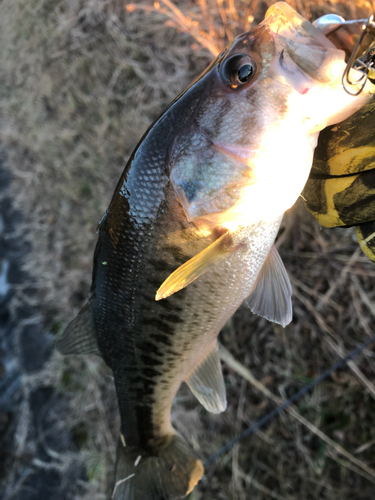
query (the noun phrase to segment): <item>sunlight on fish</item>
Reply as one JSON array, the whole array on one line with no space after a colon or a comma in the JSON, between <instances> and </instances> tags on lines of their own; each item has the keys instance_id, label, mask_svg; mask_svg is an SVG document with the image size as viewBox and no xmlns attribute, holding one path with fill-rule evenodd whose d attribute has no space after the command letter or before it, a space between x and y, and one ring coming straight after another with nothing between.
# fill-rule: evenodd
<instances>
[{"instance_id":1,"label":"sunlight on fish","mask_svg":"<svg viewBox=\"0 0 375 500\"><path fill-rule=\"evenodd\" d=\"M264 21L258 28L270 28L274 39L275 53L267 74L256 82L263 86L265 99L253 112L262 113L258 123L267 124L267 129L255 141L243 139L241 145L211 138L214 147L225 159L234 160L245 168L241 179L236 179L236 187L227 204L227 198L217 204L225 210L216 211L215 192L196 201L197 196L189 198L189 184L195 185L197 177L202 176L205 182L202 186L203 193L214 177L209 169L207 176L192 168L192 162L183 161L181 167L178 161L174 160L172 170L172 182L190 220L197 221L201 217L232 232L242 226L249 226L262 220L267 223L274 220L292 206L301 192L308 178L319 133L324 127L343 120L367 103L374 87L369 82L364 92L355 99L343 89L341 79L346 66L343 51L339 50L316 28L283 3L276 3L268 10ZM204 255L200 255L200 259L191 260L171 275L157 291L156 300L167 297L188 285L204 272ZM284 107L281 113L276 105L270 107L266 101L271 89L278 92ZM224 255L219 256L219 246L215 259L211 250L206 266L207 270ZM189 156L194 156L194 144L201 145L195 134ZM217 196L223 198L223 189L226 194L224 185ZM279 111L279 116L274 114L267 120L272 111ZM250 40L245 38L244 43Z\"/></svg>"}]
</instances>

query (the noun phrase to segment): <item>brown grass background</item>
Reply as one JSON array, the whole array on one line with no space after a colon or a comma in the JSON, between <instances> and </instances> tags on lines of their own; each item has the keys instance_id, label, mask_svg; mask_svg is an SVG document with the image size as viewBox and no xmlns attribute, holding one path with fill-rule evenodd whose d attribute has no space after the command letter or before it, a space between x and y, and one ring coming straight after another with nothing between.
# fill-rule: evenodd
<instances>
[{"instance_id":1,"label":"brown grass background","mask_svg":"<svg viewBox=\"0 0 375 500\"><path fill-rule=\"evenodd\" d=\"M58 334L78 312L88 294L97 223L107 206L126 161L144 131L178 93L207 66L228 40L261 21L270 1L206 0L123 2L116 0L2 0L0 7L0 137L8 168L13 173L12 196L25 217L24 233L33 246L25 267L36 281L38 292L33 298L34 307L42 309L45 327ZM294 286L294 321L285 329L254 316L244 307L237 311L219 338L239 364L223 363L228 396L228 410L217 417L204 411L185 387L180 390L174 406L174 423L204 459L276 405L270 398L286 399L370 336L375 327L375 266L358 250L353 229L321 229L299 202L285 216L278 247ZM206 469L206 476L189 498L196 500L292 499L367 500L375 499L375 352L369 348L345 369L338 371L295 405L295 414L286 413ZM33 384L52 385L70 400L70 411L61 417L61 424L70 428L81 450L79 459L87 465L86 499L99 500L107 498L113 476L114 458L119 424L111 374L98 359L89 357L64 358L56 353L42 373L35 375ZM370 1L295 1L288 3L310 20L332 11L349 18L367 17L374 10ZM62 465L78 457L61 457ZM298 420L297 413L307 420L310 427ZM247 369L257 381L249 383Z\"/></svg>"}]
</instances>

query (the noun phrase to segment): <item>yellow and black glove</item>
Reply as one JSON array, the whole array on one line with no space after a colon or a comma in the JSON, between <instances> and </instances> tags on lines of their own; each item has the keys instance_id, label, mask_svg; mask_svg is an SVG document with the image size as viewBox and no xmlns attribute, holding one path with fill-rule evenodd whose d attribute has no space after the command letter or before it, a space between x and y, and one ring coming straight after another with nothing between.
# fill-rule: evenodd
<instances>
[{"instance_id":1,"label":"yellow and black glove","mask_svg":"<svg viewBox=\"0 0 375 500\"><path fill-rule=\"evenodd\" d=\"M321 132L318 145L315 151L313 166L309 179L302 194L305 200L306 207L321 225L326 227L349 226L356 226L356 232L359 244L366 255L375 263L375 98L370 103L342 123L327 128Z\"/></svg>"}]
</instances>

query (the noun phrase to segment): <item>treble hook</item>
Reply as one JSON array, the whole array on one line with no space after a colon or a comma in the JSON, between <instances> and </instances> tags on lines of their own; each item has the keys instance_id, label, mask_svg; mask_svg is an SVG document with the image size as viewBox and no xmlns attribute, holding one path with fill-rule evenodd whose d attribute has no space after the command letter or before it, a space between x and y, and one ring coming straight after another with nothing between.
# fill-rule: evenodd
<instances>
[{"instance_id":1,"label":"treble hook","mask_svg":"<svg viewBox=\"0 0 375 500\"><path fill-rule=\"evenodd\" d=\"M375 78L375 70L371 67L373 63L366 64L357 58L361 44L366 34L371 34L375 36L375 28L374 17L372 14L365 23L361 26L362 32L352 53L348 61L342 76L342 84L344 89L349 95L356 96L362 92L369 78ZM351 69L354 69L363 74L355 81L351 81L350 74ZM352 92L346 85L352 86L360 84L362 81L362 85L357 92Z\"/></svg>"}]
</instances>

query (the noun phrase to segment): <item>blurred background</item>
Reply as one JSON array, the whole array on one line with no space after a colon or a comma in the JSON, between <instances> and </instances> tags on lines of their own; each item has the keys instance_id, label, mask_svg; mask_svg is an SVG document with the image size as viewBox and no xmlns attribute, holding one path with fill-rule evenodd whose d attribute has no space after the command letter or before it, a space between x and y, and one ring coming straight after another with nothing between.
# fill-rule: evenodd
<instances>
[{"instance_id":1,"label":"blurred background","mask_svg":"<svg viewBox=\"0 0 375 500\"><path fill-rule=\"evenodd\" d=\"M0 498L21 500L108 499L112 486L119 421L111 373L97 357L63 357L52 351L54 339L81 309L89 290L97 224L106 208L125 163L145 130L177 94L196 77L233 37L259 23L272 1L210 0L170 0L129 2L116 0L1 0L0 11ZM375 323L375 267L359 250L353 228L324 229L306 212L301 199L285 216L277 245L293 284L294 321L284 329L252 315L246 307L240 308L220 334L220 341L233 357L223 364L229 407L223 415L209 415L184 386L177 395L173 412L173 423L204 459L245 428L275 407L275 400L285 400L373 334ZM294 414L285 413L207 468L206 475L189 498L193 500L313 500L373 500L375 496L375 351L369 347L344 369L337 371L296 404ZM331 11L349 19L368 17L374 10L370 1L295 1L287 2L310 21ZM249 383L249 370L256 380Z\"/></svg>"}]
</instances>

